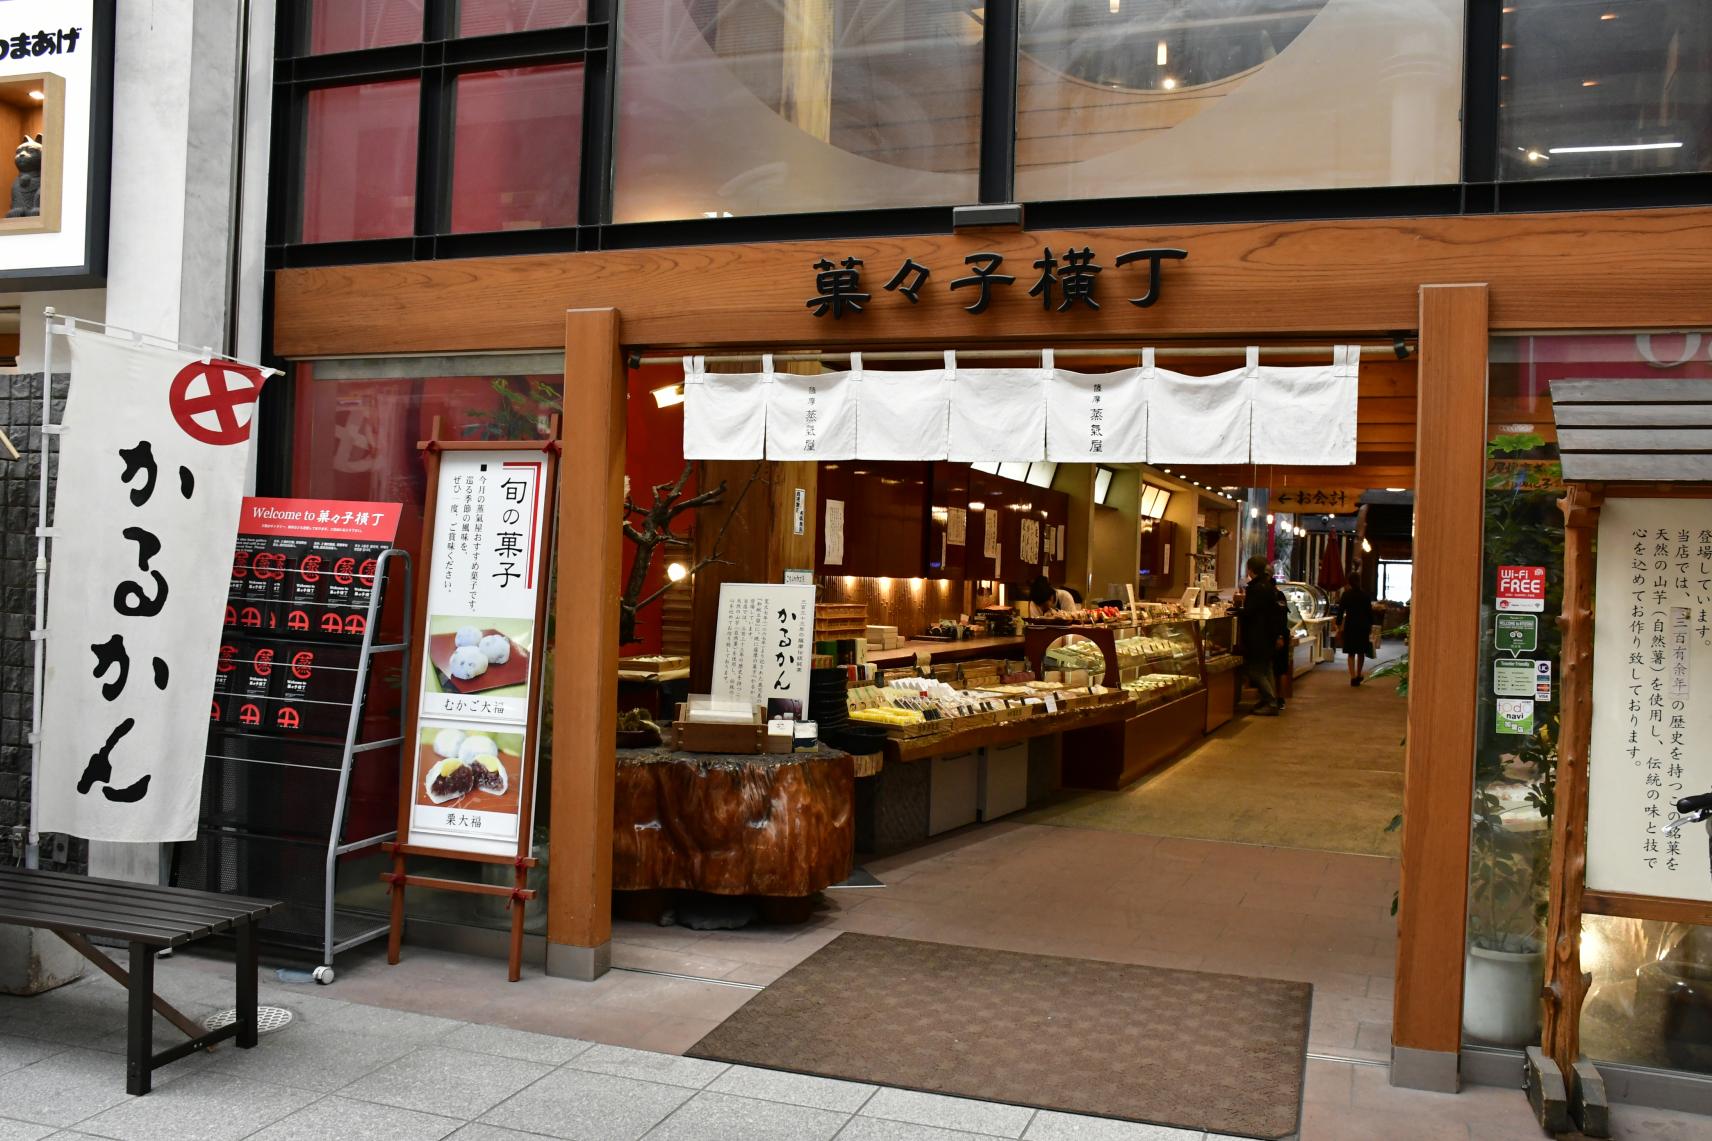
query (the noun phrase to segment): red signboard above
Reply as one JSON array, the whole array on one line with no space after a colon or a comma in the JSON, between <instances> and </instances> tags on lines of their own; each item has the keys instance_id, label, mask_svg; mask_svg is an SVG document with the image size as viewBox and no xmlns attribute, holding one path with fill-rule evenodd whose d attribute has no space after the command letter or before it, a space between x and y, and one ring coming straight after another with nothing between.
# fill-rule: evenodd
<instances>
[{"instance_id":1,"label":"red signboard above","mask_svg":"<svg viewBox=\"0 0 1712 1141\"><path fill-rule=\"evenodd\" d=\"M402 504L358 501L246 497L243 502L239 525L240 534L345 539L392 544L396 537Z\"/></svg>"}]
</instances>

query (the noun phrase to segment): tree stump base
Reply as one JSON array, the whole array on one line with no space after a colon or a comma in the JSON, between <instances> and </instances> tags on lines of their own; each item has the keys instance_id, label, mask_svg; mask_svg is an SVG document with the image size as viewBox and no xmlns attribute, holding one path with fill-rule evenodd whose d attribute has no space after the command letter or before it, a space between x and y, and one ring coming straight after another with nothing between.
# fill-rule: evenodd
<instances>
[{"instance_id":1,"label":"tree stump base","mask_svg":"<svg viewBox=\"0 0 1712 1141\"><path fill-rule=\"evenodd\" d=\"M810 753L735 755L678 752L661 748L616 751L613 891L650 894L628 899L637 912L657 914L666 891L766 897L760 914L798 922L810 909L786 900L801 900L848 878L853 866L854 820L854 764L849 754L822 747Z\"/></svg>"}]
</instances>

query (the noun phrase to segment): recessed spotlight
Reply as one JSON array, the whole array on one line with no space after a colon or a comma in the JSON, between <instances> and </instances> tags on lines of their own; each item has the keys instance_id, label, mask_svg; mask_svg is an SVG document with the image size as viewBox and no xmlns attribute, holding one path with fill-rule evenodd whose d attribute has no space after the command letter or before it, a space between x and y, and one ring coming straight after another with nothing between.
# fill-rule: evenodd
<instances>
[{"instance_id":1,"label":"recessed spotlight","mask_svg":"<svg viewBox=\"0 0 1712 1141\"><path fill-rule=\"evenodd\" d=\"M1602 21L1613 21L1617 19L1617 13L1613 12L1607 12L1600 15L1599 19Z\"/></svg>"},{"instance_id":2,"label":"recessed spotlight","mask_svg":"<svg viewBox=\"0 0 1712 1141\"><path fill-rule=\"evenodd\" d=\"M1177 86L1177 80L1172 77L1166 77L1161 82L1161 87L1165 90L1174 90Z\"/></svg>"},{"instance_id":3,"label":"recessed spotlight","mask_svg":"<svg viewBox=\"0 0 1712 1141\"><path fill-rule=\"evenodd\" d=\"M31 99L39 101L45 100L45 93L41 90L32 90L27 93Z\"/></svg>"},{"instance_id":4,"label":"recessed spotlight","mask_svg":"<svg viewBox=\"0 0 1712 1141\"><path fill-rule=\"evenodd\" d=\"M1584 88L1590 88L1600 86L1600 81L1596 80L1585 80L1580 84Z\"/></svg>"}]
</instances>

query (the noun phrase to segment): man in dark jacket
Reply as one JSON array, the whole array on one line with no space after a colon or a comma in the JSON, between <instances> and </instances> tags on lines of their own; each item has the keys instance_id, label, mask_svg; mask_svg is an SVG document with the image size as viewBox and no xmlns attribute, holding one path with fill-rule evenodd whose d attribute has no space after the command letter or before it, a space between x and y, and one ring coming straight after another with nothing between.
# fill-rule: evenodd
<instances>
[{"instance_id":1,"label":"man in dark jacket","mask_svg":"<svg viewBox=\"0 0 1712 1141\"><path fill-rule=\"evenodd\" d=\"M1283 704L1278 695L1274 658L1284 644L1287 633L1287 612L1281 595L1272 579L1267 561L1261 556L1252 556L1247 563L1248 579L1243 596L1239 620L1246 674L1260 696L1253 712L1260 715L1277 715Z\"/></svg>"}]
</instances>

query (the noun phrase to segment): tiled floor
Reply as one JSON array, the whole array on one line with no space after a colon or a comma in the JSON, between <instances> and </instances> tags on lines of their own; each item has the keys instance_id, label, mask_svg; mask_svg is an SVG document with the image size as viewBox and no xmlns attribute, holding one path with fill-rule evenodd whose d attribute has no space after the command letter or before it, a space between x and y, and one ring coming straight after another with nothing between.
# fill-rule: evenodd
<instances>
[{"instance_id":1,"label":"tiled floor","mask_svg":"<svg viewBox=\"0 0 1712 1141\"><path fill-rule=\"evenodd\" d=\"M140 1100L123 1094L123 993L99 975L39 997L0 999L0 1140L95 1137L127 1141L436 1141L529 1141L543 1137L596 1141L980 1141L988 1137L1030 1141L1200 1141L1202 1134L743 1067L349 1001L362 988L264 985L261 1000L293 1010L294 1021L247 1052L226 1045L158 1071L155 1091ZM1380 1066L1310 1061L1302 1133L1303 1141L1537 1141L1520 1092L1477 1088L1454 1097L1393 1090ZM462 974L468 992L500 991L524 995L544 1020L586 1006L590 986L540 977L508 988L489 961L418 953L394 970L372 960L354 967L349 982L381 974L446 1010L464 1005L443 985L446 970ZM196 1018L229 1003L229 968L211 960L182 956L160 963L160 991ZM1706 1119L1617 1107L1618 1141L1686 1141L1707 1136ZM161 1043L174 1032L160 1023Z\"/></svg>"}]
</instances>

